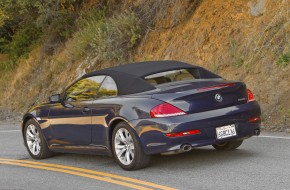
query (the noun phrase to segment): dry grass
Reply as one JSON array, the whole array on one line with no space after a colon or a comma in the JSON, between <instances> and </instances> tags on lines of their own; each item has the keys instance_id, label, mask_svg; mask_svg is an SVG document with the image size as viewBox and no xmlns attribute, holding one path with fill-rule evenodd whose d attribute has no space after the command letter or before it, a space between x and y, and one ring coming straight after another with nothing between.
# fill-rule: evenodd
<instances>
[{"instance_id":1,"label":"dry grass","mask_svg":"<svg viewBox=\"0 0 290 190\"><path fill-rule=\"evenodd\" d=\"M287 42L288 44L288 49L290 44L289 39L290 28L289 11L289 2L284 0L283 1L277 2L276 6L280 8L278 12L276 12L274 16L268 23L261 31L253 31L251 37L252 38L248 38L247 45L242 53L246 55L249 54L248 59L245 63L245 66L254 64L258 60L266 56L267 56L267 52L271 51L275 54L272 56L276 58L282 54L285 49L287 49ZM249 53L245 52L249 49L253 49L253 52Z\"/></svg>"},{"instance_id":2,"label":"dry grass","mask_svg":"<svg viewBox=\"0 0 290 190\"><path fill-rule=\"evenodd\" d=\"M85 71L103 68L113 65L121 60L118 52L113 49L114 55L112 61L110 54L112 44L117 44L123 55L124 62L130 60L135 61L173 59L198 64L216 72L229 80L243 80L250 89L254 91L256 98L262 106L264 125L267 129L284 131L289 125L290 117L289 112L290 104L289 100L290 92L290 68L289 64L281 67L276 64L280 57L286 55L290 52L289 37L290 32L289 19L289 1L285 0L277 1L267 1L263 14L256 16L251 15L247 3L243 1L222 1L210 0L206 1L190 0L167 1L159 0L129 0L120 2L116 8L115 15L109 19L104 19L101 24L97 22L90 23L83 28L84 35L77 34L64 45L56 50L56 54L52 56L45 56L41 54L41 47L37 48L30 54L28 59L20 61L17 70L7 73L0 78L0 90L5 93L0 94L0 105L8 106L21 111L35 101L42 102L50 95L62 91L62 87L68 84ZM130 46L132 38L137 40L132 35L119 38L109 38L113 35L127 33L119 30L122 26L135 25L130 21L116 15L129 9L136 13L137 17L141 18L140 26L142 38L142 43ZM105 29L105 34L96 33L101 29ZM78 39L82 38L85 43L81 44ZM95 5L99 2L95 0L90 0ZM105 41L93 39L101 37ZM123 23L119 22L117 18L122 18ZM114 33L108 27L115 28ZM119 47L118 43L127 44ZM113 0L107 3L116 3ZM101 43L105 46L97 46ZM82 48L80 52L77 46ZM90 44L93 40L94 44Z\"/></svg>"},{"instance_id":3,"label":"dry grass","mask_svg":"<svg viewBox=\"0 0 290 190\"><path fill-rule=\"evenodd\" d=\"M0 62L3 61L7 60L7 55L3 54L0 54Z\"/></svg>"},{"instance_id":4,"label":"dry grass","mask_svg":"<svg viewBox=\"0 0 290 190\"><path fill-rule=\"evenodd\" d=\"M290 89L289 80L290 82L290 69L289 65L282 67L277 66L276 61L283 55L288 55L289 49L289 1L267 1L263 14L256 16L251 15L248 4L242 1L221 1L210 0L202 2L197 8L196 11L175 27L161 30L151 30L135 55L135 60L142 60L150 58L151 60L162 59L174 59L201 65L217 72L225 78L233 80L242 80L253 90L262 107L263 115L265 119L264 126L269 130L273 125L275 130L284 130L289 127L289 123L286 127L284 117L289 117L278 110L288 110L290 107L289 100L284 97L289 97ZM172 23L172 16L167 16L167 23ZM179 12L185 12L186 7L183 7ZM157 22L156 28L160 27ZM162 28L163 23L159 23Z\"/></svg>"},{"instance_id":5,"label":"dry grass","mask_svg":"<svg viewBox=\"0 0 290 190\"><path fill-rule=\"evenodd\" d=\"M67 56L63 47L58 49L59 53L51 57L47 57L42 54L42 48L38 47L31 52L28 58L20 61L17 69L12 71L6 72L5 77L2 76L0 82L0 87L4 90L1 90L0 99L1 100L0 105L11 109L17 111L25 111L29 106L35 102L40 103L47 100L48 97L52 94L61 92L63 86L70 82L74 79L75 71L69 72L77 67L73 64L69 64L67 61Z\"/></svg>"}]
</instances>

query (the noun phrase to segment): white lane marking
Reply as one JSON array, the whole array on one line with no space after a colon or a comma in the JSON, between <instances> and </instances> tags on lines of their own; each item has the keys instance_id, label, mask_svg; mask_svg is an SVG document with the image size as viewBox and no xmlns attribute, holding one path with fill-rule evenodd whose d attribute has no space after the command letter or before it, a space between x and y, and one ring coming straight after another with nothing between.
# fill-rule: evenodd
<instances>
[{"instance_id":1,"label":"white lane marking","mask_svg":"<svg viewBox=\"0 0 290 190\"><path fill-rule=\"evenodd\" d=\"M260 136L256 136L259 137L264 138L268 138L281 139L289 139L290 141L290 137L286 137L274 136L266 136L262 135Z\"/></svg>"},{"instance_id":2,"label":"white lane marking","mask_svg":"<svg viewBox=\"0 0 290 190\"><path fill-rule=\"evenodd\" d=\"M15 132L20 132L20 130L0 130L0 133L4 133Z\"/></svg>"}]
</instances>

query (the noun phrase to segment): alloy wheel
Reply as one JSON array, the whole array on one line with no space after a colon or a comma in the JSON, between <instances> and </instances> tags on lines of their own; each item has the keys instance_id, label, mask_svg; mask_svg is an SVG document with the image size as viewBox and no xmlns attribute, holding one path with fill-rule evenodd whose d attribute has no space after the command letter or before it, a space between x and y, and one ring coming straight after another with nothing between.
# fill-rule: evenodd
<instances>
[{"instance_id":1,"label":"alloy wheel","mask_svg":"<svg viewBox=\"0 0 290 190\"><path fill-rule=\"evenodd\" d=\"M131 135L128 130L124 128L120 128L116 133L114 141L115 152L119 161L123 164L125 165L129 165L133 162L134 156L134 146L133 139Z\"/></svg>"},{"instance_id":2,"label":"alloy wheel","mask_svg":"<svg viewBox=\"0 0 290 190\"><path fill-rule=\"evenodd\" d=\"M26 134L26 139L27 145L31 153L36 156L37 155L40 153L41 149L41 141L39 133L35 125L31 124L27 127Z\"/></svg>"}]
</instances>

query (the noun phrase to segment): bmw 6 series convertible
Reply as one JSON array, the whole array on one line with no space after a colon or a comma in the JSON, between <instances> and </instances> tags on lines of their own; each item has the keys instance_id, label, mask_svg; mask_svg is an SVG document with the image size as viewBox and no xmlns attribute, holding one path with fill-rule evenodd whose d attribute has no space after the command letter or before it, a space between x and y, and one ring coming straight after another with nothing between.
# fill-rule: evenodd
<instances>
[{"instance_id":1,"label":"bmw 6 series convertible","mask_svg":"<svg viewBox=\"0 0 290 190\"><path fill-rule=\"evenodd\" d=\"M24 116L22 122L22 132L25 146L33 159L43 159L54 155L54 152L92 154L97 154L113 156L118 164L125 170L134 170L146 167L150 161L150 155L159 154L171 154L189 151L194 147L211 145L217 150L232 150L238 148L244 140L252 136L260 134L261 114L260 107L253 94L243 82L229 81L201 67L177 61L152 61L127 64L105 69L86 74L72 84L61 94L51 95L49 102L31 108Z\"/></svg>"}]
</instances>

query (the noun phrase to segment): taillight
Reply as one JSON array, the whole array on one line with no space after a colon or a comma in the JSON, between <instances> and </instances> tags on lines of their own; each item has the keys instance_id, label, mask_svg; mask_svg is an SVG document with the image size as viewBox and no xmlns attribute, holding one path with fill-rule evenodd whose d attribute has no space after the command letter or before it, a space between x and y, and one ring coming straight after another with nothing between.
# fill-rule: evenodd
<instances>
[{"instance_id":1,"label":"taillight","mask_svg":"<svg viewBox=\"0 0 290 190\"><path fill-rule=\"evenodd\" d=\"M256 101L255 100L253 93L248 89L247 90L248 98L248 102Z\"/></svg>"},{"instance_id":2,"label":"taillight","mask_svg":"<svg viewBox=\"0 0 290 190\"><path fill-rule=\"evenodd\" d=\"M196 130L192 130L184 132L170 133L164 134L168 137L181 137L191 135L199 134L202 132L198 129Z\"/></svg>"},{"instance_id":3,"label":"taillight","mask_svg":"<svg viewBox=\"0 0 290 190\"><path fill-rule=\"evenodd\" d=\"M253 123L257 122L261 122L261 118L259 115L258 117L250 118L248 121L248 122Z\"/></svg>"},{"instance_id":4,"label":"taillight","mask_svg":"<svg viewBox=\"0 0 290 190\"><path fill-rule=\"evenodd\" d=\"M162 103L153 108L150 112L150 114L152 118L169 117L174 116L185 115L186 113L180 109L168 103Z\"/></svg>"}]
</instances>

